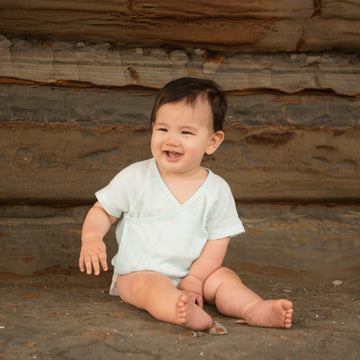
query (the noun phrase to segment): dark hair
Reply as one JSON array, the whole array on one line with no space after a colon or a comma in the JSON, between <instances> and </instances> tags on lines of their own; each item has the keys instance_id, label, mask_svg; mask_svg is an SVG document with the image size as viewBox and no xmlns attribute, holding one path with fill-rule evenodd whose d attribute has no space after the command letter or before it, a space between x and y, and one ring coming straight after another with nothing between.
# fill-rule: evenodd
<instances>
[{"instance_id":1,"label":"dark hair","mask_svg":"<svg viewBox=\"0 0 360 360\"><path fill-rule=\"evenodd\" d=\"M194 105L199 97L202 97L203 99L208 101L212 111L213 123L214 131L222 130L226 112L227 110L227 102L226 97L219 85L210 80L185 77L186 78L181 78L169 82L160 90L155 100L151 115L151 124L154 124L156 119L156 113L161 106L166 104L179 102L184 100L187 104Z\"/></svg>"}]
</instances>

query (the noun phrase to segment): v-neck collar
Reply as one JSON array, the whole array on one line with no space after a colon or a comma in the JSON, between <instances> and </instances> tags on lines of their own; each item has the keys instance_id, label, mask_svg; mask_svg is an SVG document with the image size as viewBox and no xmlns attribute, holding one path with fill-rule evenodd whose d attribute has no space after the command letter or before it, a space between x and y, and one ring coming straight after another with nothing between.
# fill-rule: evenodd
<instances>
[{"instance_id":1,"label":"v-neck collar","mask_svg":"<svg viewBox=\"0 0 360 360\"><path fill-rule=\"evenodd\" d=\"M206 178L200 186L189 199L182 203L178 201L169 189L162 177L158 168L156 162L155 158L152 158L152 166L157 178L158 178L162 188L174 205L174 206L179 207L186 207L188 206L199 197L206 187L209 180L212 175L212 171L210 169L204 168L208 173L207 177Z\"/></svg>"}]
</instances>

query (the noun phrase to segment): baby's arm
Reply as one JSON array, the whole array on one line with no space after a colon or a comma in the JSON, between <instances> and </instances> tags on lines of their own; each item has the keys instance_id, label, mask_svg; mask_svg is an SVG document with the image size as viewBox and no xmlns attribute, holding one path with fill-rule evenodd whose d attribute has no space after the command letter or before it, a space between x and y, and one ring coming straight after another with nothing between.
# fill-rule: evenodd
<instances>
[{"instance_id":1,"label":"baby's arm","mask_svg":"<svg viewBox=\"0 0 360 360\"><path fill-rule=\"evenodd\" d=\"M82 245L79 260L79 267L82 272L86 270L87 274L91 274L93 267L95 275L99 275L100 271L100 263L104 271L108 271L106 255L106 247L103 241L103 238L108 231L111 225L117 221L117 218L112 216L107 213L99 202L96 202L92 208L89 211L84 221L82 232Z\"/></svg>"},{"instance_id":2,"label":"baby's arm","mask_svg":"<svg viewBox=\"0 0 360 360\"><path fill-rule=\"evenodd\" d=\"M205 245L200 255L193 263L189 271L189 275L184 278L180 283L178 287L179 289L188 291L197 294L196 299L197 303L201 306L203 305L202 294L202 290L204 281L216 270L221 267L224 258L226 253L230 238L230 237L220 239L216 240L209 240Z\"/></svg>"}]
</instances>

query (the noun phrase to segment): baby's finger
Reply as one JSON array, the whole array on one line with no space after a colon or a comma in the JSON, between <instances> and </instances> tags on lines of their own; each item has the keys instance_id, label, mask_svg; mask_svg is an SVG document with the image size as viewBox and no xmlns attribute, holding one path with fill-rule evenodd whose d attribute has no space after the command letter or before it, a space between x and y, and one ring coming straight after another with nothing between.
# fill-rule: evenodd
<instances>
[{"instance_id":1,"label":"baby's finger","mask_svg":"<svg viewBox=\"0 0 360 360\"><path fill-rule=\"evenodd\" d=\"M85 268L84 261L84 259L82 255L80 255L79 260L79 268L81 272L84 272Z\"/></svg>"},{"instance_id":2,"label":"baby's finger","mask_svg":"<svg viewBox=\"0 0 360 360\"><path fill-rule=\"evenodd\" d=\"M190 300L195 303L197 302L197 295L194 293L189 291L185 291L189 296Z\"/></svg>"},{"instance_id":3,"label":"baby's finger","mask_svg":"<svg viewBox=\"0 0 360 360\"><path fill-rule=\"evenodd\" d=\"M86 272L89 276L92 272L92 262L90 257L88 256L86 256L85 259L85 264Z\"/></svg>"},{"instance_id":4,"label":"baby's finger","mask_svg":"<svg viewBox=\"0 0 360 360\"><path fill-rule=\"evenodd\" d=\"M102 267L104 271L107 271L108 269L107 262L107 258L106 254L104 255L102 255L98 258L100 258L100 262Z\"/></svg>"},{"instance_id":5,"label":"baby's finger","mask_svg":"<svg viewBox=\"0 0 360 360\"><path fill-rule=\"evenodd\" d=\"M94 274L97 275L101 274L100 273L100 267L99 258L97 256L92 258L92 265L94 270Z\"/></svg>"},{"instance_id":6,"label":"baby's finger","mask_svg":"<svg viewBox=\"0 0 360 360\"><path fill-rule=\"evenodd\" d=\"M203 308L203 299L201 295L197 297L197 302L199 306L199 307Z\"/></svg>"}]
</instances>

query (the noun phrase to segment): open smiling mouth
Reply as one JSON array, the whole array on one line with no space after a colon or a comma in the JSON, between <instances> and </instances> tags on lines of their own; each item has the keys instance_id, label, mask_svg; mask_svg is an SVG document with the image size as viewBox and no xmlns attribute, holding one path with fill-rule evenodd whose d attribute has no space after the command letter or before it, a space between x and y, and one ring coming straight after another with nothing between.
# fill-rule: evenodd
<instances>
[{"instance_id":1,"label":"open smiling mouth","mask_svg":"<svg viewBox=\"0 0 360 360\"><path fill-rule=\"evenodd\" d=\"M168 158L175 160L182 156L182 154L177 152L169 151L165 151L166 154Z\"/></svg>"}]
</instances>

